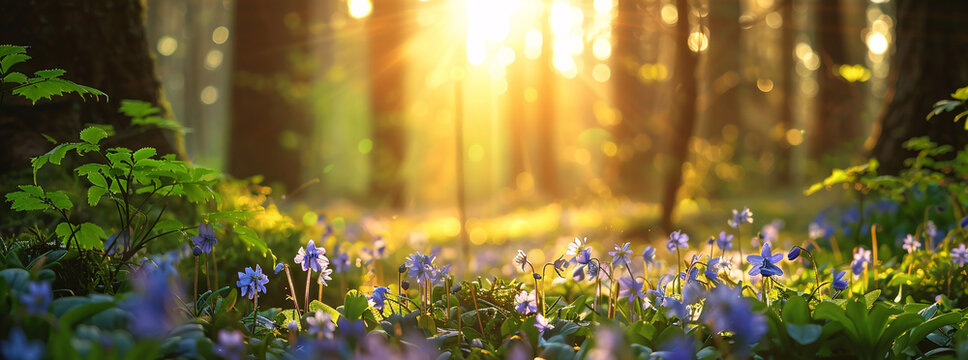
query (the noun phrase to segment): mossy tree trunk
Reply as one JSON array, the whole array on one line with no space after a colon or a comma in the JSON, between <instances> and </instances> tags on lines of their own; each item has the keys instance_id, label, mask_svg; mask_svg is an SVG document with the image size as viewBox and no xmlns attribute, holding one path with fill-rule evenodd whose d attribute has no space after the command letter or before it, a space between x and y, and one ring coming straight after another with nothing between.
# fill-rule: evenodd
<instances>
[{"instance_id":1,"label":"mossy tree trunk","mask_svg":"<svg viewBox=\"0 0 968 360\"><path fill-rule=\"evenodd\" d=\"M181 147L159 130L129 131L130 120L117 112L122 99L142 100L165 107L161 100L159 81L155 76L153 59L148 46L144 24L143 1L133 0L24 1L20 0L0 0L0 44L26 45L32 59L12 68L25 74L42 69L59 68L66 70L66 79L104 91L111 99L84 100L73 94L40 101L35 105L20 97L6 96L0 108L0 141L5 149L0 154L0 174L27 168L29 157L46 153L53 146L41 134L48 135L59 141L76 141L78 132L89 123L110 124L121 134L115 145L137 148L151 146L163 154L174 153Z\"/></svg>"}]
</instances>

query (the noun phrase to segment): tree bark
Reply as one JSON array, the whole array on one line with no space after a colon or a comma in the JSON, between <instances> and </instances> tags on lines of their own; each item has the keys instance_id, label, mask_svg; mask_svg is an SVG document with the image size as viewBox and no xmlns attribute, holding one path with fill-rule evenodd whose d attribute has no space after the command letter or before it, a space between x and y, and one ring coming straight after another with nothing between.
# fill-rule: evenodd
<instances>
[{"instance_id":1,"label":"tree bark","mask_svg":"<svg viewBox=\"0 0 968 360\"><path fill-rule=\"evenodd\" d=\"M903 161L914 154L902 148L902 143L913 137L928 136L935 142L952 145L957 149L963 149L968 143L968 136L963 127L963 123L953 123L953 113L942 114L925 122L925 117L936 101L948 98L958 88L968 85L968 64L964 52L968 45L968 40L963 31L968 12L968 2L952 0L940 2L930 2L915 0L896 1L895 53L892 65L893 94L889 94L884 114L875 130L877 141L871 155L880 162L879 173L896 174L903 168Z\"/></svg>"},{"instance_id":2,"label":"tree bark","mask_svg":"<svg viewBox=\"0 0 968 360\"><path fill-rule=\"evenodd\" d=\"M373 11L366 24L369 44L369 63L371 114L373 121L373 149L371 155L371 195L383 203L397 209L404 205L404 179L401 172L406 150L406 131L404 113L404 97L405 45L407 28L406 3L398 0L373 1Z\"/></svg>"},{"instance_id":3,"label":"tree bark","mask_svg":"<svg viewBox=\"0 0 968 360\"><path fill-rule=\"evenodd\" d=\"M861 82L850 83L839 74L840 65L864 64L861 53L866 50L859 41L861 28L853 26L855 20L847 17L865 16L851 11L846 11L842 0L818 1L817 48L820 58L820 67L818 75L819 99L814 126L811 132L809 152L813 160L821 160L823 156L837 154L837 150L844 151L844 147L848 142L858 140L862 123L863 95Z\"/></svg>"},{"instance_id":4,"label":"tree bark","mask_svg":"<svg viewBox=\"0 0 968 360\"><path fill-rule=\"evenodd\" d=\"M552 33L548 22L543 20L543 30L544 38L542 42L542 55L539 59L538 108L537 120L538 130L536 135L537 145L536 188L552 199L556 199L560 196L557 172L557 165L555 113L555 82L557 75L552 64L553 51L552 44ZM550 3L545 3L545 19L550 15Z\"/></svg>"},{"instance_id":5,"label":"tree bark","mask_svg":"<svg viewBox=\"0 0 968 360\"><path fill-rule=\"evenodd\" d=\"M643 95L644 87L638 78L638 71L643 62L639 54L642 16L639 0L619 0L617 6L617 15L613 22L612 29L614 44L612 55L612 64L613 70L612 79L614 104L620 115L620 122L612 126L611 133L618 150L617 155L607 158L606 180L614 189L615 194L637 195L636 191L645 191L641 183L646 177L644 173L646 162L643 155L635 149L634 140L636 135L644 130L647 119L645 101L650 100Z\"/></svg>"},{"instance_id":6,"label":"tree bark","mask_svg":"<svg viewBox=\"0 0 968 360\"><path fill-rule=\"evenodd\" d=\"M779 117L783 133L776 142L777 154L775 181L780 185L789 185L793 180L792 161L792 146L786 139L786 132L794 127L794 116L793 103L796 98L795 94L796 88L794 83L795 75L795 37L797 30L794 26L794 3L790 0L783 2L780 12L783 20L783 26L781 38L781 73L779 87L783 97L779 110Z\"/></svg>"},{"instance_id":7,"label":"tree bark","mask_svg":"<svg viewBox=\"0 0 968 360\"><path fill-rule=\"evenodd\" d=\"M308 58L308 38L305 25L308 21L302 17L309 13L309 2L304 0L289 0L280 2L236 1L235 25L233 30L234 48L231 119L228 167L230 174L239 177L263 175L266 182L283 184L288 192L297 189L303 181L303 153L300 149L308 144L312 126L303 102L311 74L301 72L297 62Z\"/></svg>"},{"instance_id":8,"label":"tree bark","mask_svg":"<svg viewBox=\"0 0 968 360\"><path fill-rule=\"evenodd\" d=\"M148 47L144 24L144 11L141 0L25 1L16 0L0 0L0 43L29 46L27 52L32 59L14 66L13 70L28 74L41 69L61 68L68 71L63 78L104 91L111 99L84 100L76 95L60 96L31 105L25 98L10 96L9 88L0 109L0 141L5 149L0 155L0 174L27 168L29 157L46 153L53 146L40 134L45 134L59 141L76 141L79 131L90 123L111 124L119 133L129 133L130 119L118 113L121 99L132 99L146 101L165 108L160 99L159 82L154 73L154 63ZM174 153L180 148L159 129L136 131L115 140L117 145L136 148L153 146L162 154Z\"/></svg>"},{"instance_id":9,"label":"tree bark","mask_svg":"<svg viewBox=\"0 0 968 360\"><path fill-rule=\"evenodd\" d=\"M690 10L688 0L676 0L678 15L675 38L676 64L674 78L677 90L673 96L676 106L677 123L671 150L672 164L666 171L666 179L661 203L662 211L660 222L661 228L666 232L672 231L672 222L677 202L677 194L681 185L682 173L682 167L685 163L690 141L695 126L696 112L697 82L695 75L697 64L697 55L688 48L688 38L691 31L689 22Z\"/></svg>"}]
</instances>

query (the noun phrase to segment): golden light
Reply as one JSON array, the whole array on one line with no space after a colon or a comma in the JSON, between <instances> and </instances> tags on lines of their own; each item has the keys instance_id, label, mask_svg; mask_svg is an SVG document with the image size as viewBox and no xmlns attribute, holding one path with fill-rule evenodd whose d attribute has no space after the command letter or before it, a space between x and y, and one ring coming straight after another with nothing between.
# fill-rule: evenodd
<instances>
[{"instance_id":1,"label":"golden light","mask_svg":"<svg viewBox=\"0 0 968 360\"><path fill-rule=\"evenodd\" d=\"M601 82L607 82L610 78L611 72L609 66L605 64L599 63L594 66L592 70L592 76L596 81Z\"/></svg>"},{"instance_id":2,"label":"golden light","mask_svg":"<svg viewBox=\"0 0 968 360\"><path fill-rule=\"evenodd\" d=\"M164 36L159 39L156 48L159 54L163 56L169 56L173 54L177 50L178 44L177 40L170 36Z\"/></svg>"},{"instance_id":3,"label":"golden light","mask_svg":"<svg viewBox=\"0 0 968 360\"><path fill-rule=\"evenodd\" d=\"M229 31L227 27L223 26L219 26L213 30L212 37L212 41L216 44L222 44L226 42L229 36Z\"/></svg>"},{"instance_id":4,"label":"golden light","mask_svg":"<svg viewBox=\"0 0 968 360\"><path fill-rule=\"evenodd\" d=\"M220 50L214 49L207 53L205 59L204 64L205 68L209 70L213 70L217 68L222 64L223 58L223 54Z\"/></svg>"},{"instance_id":5,"label":"golden light","mask_svg":"<svg viewBox=\"0 0 968 360\"><path fill-rule=\"evenodd\" d=\"M851 65L843 64L838 68L838 72L840 76L849 82L865 82L869 80L871 76L870 70L863 66L859 64Z\"/></svg>"},{"instance_id":6,"label":"golden light","mask_svg":"<svg viewBox=\"0 0 968 360\"><path fill-rule=\"evenodd\" d=\"M761 78L762 79L758 79L756 84L758 89L762 92L766 93L770 92L773 89L774 85L773 81L771 79Z\"/></svg>"},{"instance_id":7,"label":"golden light","mask_svg":"<svg viewBox=\"0 0 968 360\"><path fill-rule=\"evenodd\" d=\"M608 38L602 37L598 37L593 44L592 48L593 54L597 59L601 60L605 60L610 56L611 52L611 45Z\"/></svg>"},{"instance_id":8,"label":"golden light","mask_svg":"<svg viewBox=\"0 0 968 360\"><path fill-rule=\"evenodd\" d=\"M793 146L800 145L803 141L803 131L796 129L790 129L786 131L785 136L788 143Z\"/></svg>"},{"instance_id":9,"label":"golden light","mask_svg":"<svg viewBox=\"0 0 968 360\"><path fill-rule=\"evenodd\" d=\"M687 43L691 51L698 53L705 51L708 47L708 37L704 33L700 32L692 32L688 38Z\"/></svg>"},{"instance_id":10,"label":"golden light","mask_svg":"<svg viewBox=\"0 0 968 360\"><path fill-rule=\"evenodd\" d=\"M611 0L594 0L593 6L596 12L602 13L606 13L610 11L613 7L613 1Z\"/></svg>"},{"instance_id":11,"label":"golden light","mask_svg":"<svg viewBox=\"0 0 968 360\"><path fill-rule=\"evenodd\" d=\"M676 6L673 4L666 4L662 6L660 13L663 21L664 22L669 25L673 25L677 23L678 19L678 12Z\"/></svg>"},{"instance_id":12,"label":"golden light","mask_svg":"<svg viewBox=\"0 0 968 360\"><path fill-rule=\"evenodd\" d=\"M203 103L208 105L212 104L216 102L218 98L218 94L217 89L213 86L207 86L200 92L200 99Z\"/></svg>"},{"instance_id":13,"label":"golden light","mask_svg":"<svg viewBox=\"0 0 968 360\"><path fill-rule=\"evenodd\" d=\"M500 64L504 66L508 66L512 64L515 60L515 53L513 49L506 47L498 51L497 55L497 59Z\"/></svg>"},{"instance_id":14,"label":"golden light","mask_svg":"<svg viewBox=\"0 0 968 360\"><path fill-rule=\"evenodd\" d=\"M526 32L525 37L525 56L530 59L535 59L541 56L541 49L543 40L543 36L540 30L535 29L531 29Z\"/></svg>"},{"instance_id":15,"label":"golden light","mask_svg":"<svg viewBox=\"0 0 968 360\"><path fill-rule=\"evenodd\" d=\"M765 24L772 29L779 29L783 23L783 19L779 12L770 12L765 18Z\"/></svg>"},{"instance_id":16,"label":"golden light","mask_svg":"<svg viewBox=\"0 0 968 360\"><path fill-rule=\"evenodd\" d=\"M372 3L368 0L348 0L347 4L349 13L353 18L363 18L369 15L372 11Z\"/></svg>"},{"instance_id":17,"label":"golden light","mask_svg":"<svg viewBox=\"0 0 968 360\"><path fill-rule=\"evenodd\" d=\"M885 53L889 46L887 38L881 33L877 32L873 32L866 38L866 43L869 49L872 53L880 55Z\"/></svg>"}]
</instances>

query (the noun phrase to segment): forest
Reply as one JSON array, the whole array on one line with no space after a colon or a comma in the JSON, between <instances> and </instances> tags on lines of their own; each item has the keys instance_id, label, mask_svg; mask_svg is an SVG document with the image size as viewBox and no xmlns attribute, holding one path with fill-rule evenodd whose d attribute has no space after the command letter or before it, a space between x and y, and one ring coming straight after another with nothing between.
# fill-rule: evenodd
<instances>
[{"instance_id":1,"label":"forest","mask_svg":"<svg viewBox=\"0 0 968 360\"><path fill-rule=\"evenodd\" d=\"M170 0L0 0L0 359L871 359L968 359L968 57L968 2L956 0Z\"/></svg>"}]
</instances>

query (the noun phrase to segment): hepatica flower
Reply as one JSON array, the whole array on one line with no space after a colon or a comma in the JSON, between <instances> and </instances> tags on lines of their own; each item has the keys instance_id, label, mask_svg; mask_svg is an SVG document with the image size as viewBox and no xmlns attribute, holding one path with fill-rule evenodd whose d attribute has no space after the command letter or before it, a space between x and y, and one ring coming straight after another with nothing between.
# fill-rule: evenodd
<instances>
[{"instance_id":1,"label":"hepatica flower","mask_svg":"<svg viewBox=\"0 0 968 360\"><path fill-rule=\"evenodd\" d=\"M718 237L716 240L716 245L722 250L728 250L732 248L733 244L733 240L734 236L732 235L728 235L724 232L720 232Z\"/></svg>"},{"instance_id":2,"label":"hepatica flower","mask_svg":"<svg viewBox=\"0 0 968 360\"><path fill-rule=\"evenodd\" d=\"M583 265L586 265L591 262L591 247L586 247L578 252L572 259L573 262Z\"/></svg>"},{"instance_id":3,"label":"hepatica flower","mask_svg":"<svg viewBox=\"0 0 968 360\"><path fill-rule=\"evenodd\" d=\"M246 267L244 272L238 272L239 279L236 284L240 288L242 296L246 296L250 299L254 298L258 292L266 293L265 285L269 281L266 275L263 274L261 267L257 264L254 270L250 267Z\"/></svg>"},{"instance_id":4,"label":"hepatica flower","mask_svg":"<svg viewBox=\"0 0 968 360\"><path fill-rule=\"evenodd\" d=\"M718 283L718 276L720 269L720 263L721 257L717 257L709 260L704 274L708 280L714 283Z\"/></svg>"},{"instance_id":5,"label":"hepatica flower","mask_svg":"<svg viewBox=\"0 0 968 360\"><path fill-rule=\"evenodd\" d=\"M763 315L752 311L752 306L741 294L738 288L731 288L727 286L717 286L709 294L705 302L703 312L700 318L709 325L716 332L729 331L734 333L733 338L739 346L739 350L745 351L750 346L757 342L768 330L766 319Z\"/></svg>"},{"instance_id":6,"label":"hepatica flower","mask_svg":"<svg viewBox=\"0 0 968 360\"><path fill-rule=\"evenodd\" d=\"M671 253L675 252L679 249L687 249L690 247L688 246L689 236L681 232L681 230L678 230L670 234L670 238L667 242L666 247L669 251Z\"/></svg>"},{"instance_id":7,"label":"hepatica flower","mask_svg":"<svg viewBox=\"0 0 968 360\"><path fill-rule=\"evenodd\" d=\"M587 242L587 237L580 239L577 237L575 237L574 241L570 242L567 248L565 255L574 257L578 255L580 251L584 249Z\"/></svg>"},{"instance_id":8,"label":"hepatica flower","mask_svg":"<svg viewBox=\"0 0 968 360\"><path fill-rule=\"evenodd\" d=\"M299 248L298 252L294 259L295 263L302 265L302 268L305 272L310 270L317 272L321 271L322 267L329 263L328 258L325 257L326 249L321 247L317 248L313 240L310 240L305 248Z\"/></svg>"},{"instance_id":9,"label":"hepatica flower","mask_svg":"<svg viewBox=\"0 0 968 360\"><path fill-rule=\"evenodd\" d=\"M957 266L964 266L968 261L968 251L965 244L959 244L961 245L957 248L952 249L950 253L953 260L953 263Z\"/></svg>"},{"instance_id":10,"label":"hepatica flower","mask_svg":"<svg viewBox=\"0 0 968 360\"><path fill-rule=\"evenodd\" d=\"M523 290L515 296L515 310L524 315L528 315L537 312L537 304L535 292L533 290L530 292Z\"/></svg>"},{"instance_id":11,"label":"hepatica flower","mask_svg":"<svg viewBox=\"0 0 968 360\"><path fill-rule=\"evenodd\" d=\"M909 254L920 249L922 244L914 238L914 236L908 233L903 241L903 245L902 248L906 250Z\"/></svg>"},{"instance_id":12,"label":"hepatica flower","mask_svg":"<svg viewBox=\"0 0 968 360\"><path fill-rule=\"evenodd\" d=\"M432 262L434 261L431 255L422 255L419 251L409 255L405 264L409 277L416 279L419 283L423 283L424 281L431 280L434 274Z\"/></svg>"},{"instance_id":13,"label":"hepatica flower","mask_svg":"<svg viewBox=\"0 0 968 360\"><path fill-rule=\"evenodd\" d=\"M832 284L833 288L839 291L846 289L848 286L847 280L842 280L846 273L846 271L837 272L836 269L831 269L833 277Z\"/></svg>"},{"instance_id":14,"label":"hepatica flower","mask_svg":"<svg viewBox=\"0 0 968 360\"><path fill-rule=\"evenodd\" d=\"M783 253L773 254L772 255L769 243L764 243L760 255L751 255L747 256L747 260L752 266L749 272L750 276L762 275L767 277L774 276L778 276L783 274L782 270L774 264L776 264L783 260Z\"/></svg>"},{"instance_id":15,"label":"hepatica flower","mask_svg":"<svg viewBox=\"0 0 968 360\"><path fill-rule=\"evenodd\" d=\"M389 292L389 289L386 287L381 287L377 286L379 287L374 288L373 293L369 300L373 301L375 308L381 311L384 309L385 304L386 300L386 296Z\"/></svg>"},{"instance_id":16,"label":"hepatica flower","mask_svg":"<svg viewBox=\"0 0 968 360\"><path fill-rule=\"evenodd\" d=\"M656 264L655 263L655 248L651 246L647 246L643 252L642 256L644 261L644 262L647 266Z\"/></svg>"},{"instance_id":17,"label":"hepatica flower","mask_svg":"<svg viewBox=\"0 0 968 360\"><path fill-rule=\"evenodd\" d=\"M634 279L625 277L619 279L620 290L619 291L619 296L628 299L629 303L633 303L639 299L645 299L645 295L643 292L643 282L638 281Z\"/></svg>"},{"instance_id":18,"label":"hepatica flower","mask_svg":"<svg viewBox=\"0 0 968 360\"><path fill-rule=\"evenodd\" d=\"M5 359L38 360L42 358L44 350L44 344L40 341L32 340L28 340L22 329L15 328L9 332L9 338L2 342L2 353Z\"/></svg>"},{"instance_id":19,"label":"hepatica flower","mask_svg":"<svg viewBox=\"0 0 968 360\"><path fill-rule=\"evenodd\" d=\"M332 260L332 264L334 267L334 269L337 274L346 272L351 266L350 259L348 253L343 252L339 252L337 248L336 254L337 253L336 257Z\"/></svg>"},{"instance_id":20,"label":"hepatica flower","mask_svg":"<svg viewBox=\"0 0 968 360\"><path fill-rule=\"evenodd\" d=\"M213 351L221 357L227 359L239 360L243 358L245 350L245 345L242 333L237 330L232 331L222 330L218 333L219 343L213 347Z\"/></svg>"},{"instance_id":21,"label":"hepatica flower","mask_svg":"<svg viewBox=\"0 0 968 360\"><path fill-rule=\"evenodd\" d=\"M535 326L539 332L539 334L543 336L546 331L552 330L556 327L550 324L550 320L540 314L537 314L535 320Z\"/></svg>"},{"instance_id":22,"label":"hepatica flower","mask_svg":"<svg viewBox=\"0 0 968 360\"><path fill-rule=\"evenodd\" d=\"M218 240L215 236L214 227L210 224L200 224L198 228L199 235L192 238L194 245L199 247L205 254L211 253L212 249L216 245Z\"/></svg>"},{"instance_id":23,"label":"hepatica flower","mask_svg":"<svg viewBox=\"0 0 968 360\"><path fill-rule=\"evenodd\" d=\"M628 265L630 261L630 256L632 255L633 251L629 249L631 243L627 242L622 246L614 245L614 250L609 252L609 255L612 256L612 262L611 262L613 266L620 265Z\"/></svg>"},{"instance_id":24,"label":"hepatica flower","mask_svg":"<svg viewBox=\"0 0 968 360\"><path fill-rule=\"evenodd\" d=\"M853 255L853 259L851 267L852 272L855 277L859 276L863 272L865 268L865 264L871 264L871 251L860 247L854 251Z\"/></svg>"},{"instance_id":25,"label":"hepatica flower","mask_svg":"<svg viewBox=\"0 0 968 360\"><path fill-rule=\"evenodd\" d=\"M743 211L739 211L735 209L732 210L732 218L727 221L728 225L733 228L737 228L741 225L745 223L753 223L753 215L748 207L744 207Z\"/></svg>"},{"instance_id":26,"label":"hepatica flower","mask_svg":"<svg viewBox=\"0 0 968 360\"><path fill-rule=\"evenodd\" d=\"M20 295L20 300L22 304L24 304L28 313L37 314L45 314L52 300L52 291L50 283L47 281L41 281L39 282L31 282L27 284L27 292Z\"/></svg>"}]
</instances>

